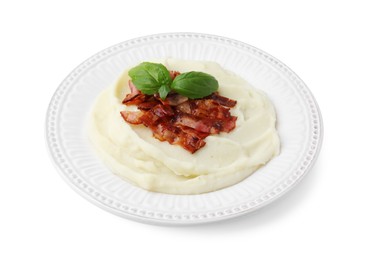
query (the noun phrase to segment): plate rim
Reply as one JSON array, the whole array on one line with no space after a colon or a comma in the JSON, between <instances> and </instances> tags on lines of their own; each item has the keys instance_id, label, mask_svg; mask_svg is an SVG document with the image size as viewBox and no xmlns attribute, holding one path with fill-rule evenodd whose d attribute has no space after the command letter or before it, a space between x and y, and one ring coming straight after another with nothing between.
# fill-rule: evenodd
<instances>
[{"instance_id":1,"label":"plate rim","mask_svg":"<svg viewBox=\"0 0 368 260\"><path fill-rule=\"evenodd\" d=\"M71 71L58 87L55 91L49 103L46 114L45 127L45 139L50 158L62 179L68 183L70 187L83 197L95 205L109 212L122 217L144 223L163 225L189 225L206 223L225 220L247 214L256 210L262 208L286 194L300 182L310 171L316 162L322 146L324 132L322 114L315 98L307 86L294 71L276 58L260 49L248 44L222 36L200 33L176 32L166 33L154 34L135 38L113 45L98 52L87 59ZM138 214L138 212L128 208L124 210L124 208L119 209L106 202L101 198L100 199L88 193L74 182L71 180L75 177L72 174L72 179L67 177L66 169L62 168L60 164L55 156L61 154L56 153L54 137L56 130L52 123L56 120L54 113L58 108L58 101L63 95L68 87L72 85L73 79L81 73L87 70L91 66L99 62L103 59L125 48L146 42L163 39L161 38L176 39L190 38L200 39L200 38L232 45L241 49L247 49L256 55L260 56L290 75L293 83L305 90L309 96L309 102L315 106L315 114L317 118L318 132L316 135L316 142L314 152L309 161L308 165L296 179L271 197L244 209L225 211L220 215L201 217L186 219L178 219L161 214L156 215L153 217ZM280 187L282 183L280 183L275 189Z\"/></svg>"}]
</instances>

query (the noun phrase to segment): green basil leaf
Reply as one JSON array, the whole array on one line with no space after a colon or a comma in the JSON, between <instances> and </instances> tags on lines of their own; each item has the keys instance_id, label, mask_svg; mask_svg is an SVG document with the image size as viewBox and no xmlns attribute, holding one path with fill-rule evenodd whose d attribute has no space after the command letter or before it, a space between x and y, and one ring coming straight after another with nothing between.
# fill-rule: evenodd
<instances>
[{"instance_id":1,"label":"green basil leaf","mask_svg":"<svg viewBox=\"0 0 368 260\"><path fill-rule=\"evenodd\" d=\"M193 99L197 98L201 98L209 95L218 90L219 85L217 80L212 76L206 73L193 71L191 72L184 73L177 76L172 83L171 88L178 93L182 95Z\"/></svg>"},{"instance_id":2,"label":"green basil leaf","mask_svg":"<svg viewBox=\"0 0 368 260\"><path fill-rule=\"evenodd\" d=\"M144 62L129 70L128 74L131 78L133 83L139 91L140 90L142 93L151 95L157 93L160 87L164 85L168 86L171 84L172 80L169 72L165 66L157 63Z\"/></svg>"},{"instance_id":3,"label":"green basil leaf","mask_svg":"<svg viewBox=\"0 0 368 260\"><path fill-rule=\"evenodd\" d=\"M168 85L162 85L158 90L158 92L160 96L161 99L164 100L165 100L167 96L171 89L170 88Z\"/></svg>"}]
</instances>

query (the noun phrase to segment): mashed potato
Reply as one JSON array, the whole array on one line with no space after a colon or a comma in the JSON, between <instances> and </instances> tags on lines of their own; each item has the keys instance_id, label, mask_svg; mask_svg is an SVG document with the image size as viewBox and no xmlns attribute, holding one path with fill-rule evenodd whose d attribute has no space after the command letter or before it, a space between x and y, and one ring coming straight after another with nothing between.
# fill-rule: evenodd
<instances>
[{"instance_id":1,"label":"mashed potato","mask_svg":"<svg viewBox=\"0 0 368 260\"><path fill-rule=\"evenodd\" d=\"M115 84L102 92L93 107L88 128L89 137L101 158L114 173L133 184L150 191L173 194L198 194L213 191L236 184L247 177L275 156L279 154L280 142L275 126L276 118L275 111L272 104L265 94L255 89L239 77L221 68L218 64L211 62L188 61L169 59L160 62L170 70L174 70L182 72L195 71L201 71L212 75L219 81L219 94L237 101L237 105L231 109L232 115L237 116L236 127L232 132L209 136L205 139L206 145L195 153L192 154L179 146L160 141L154 138L150 129L142 125L130 125L120 116L120 111L136 109L134 107L122 105L122 100L130 91L128 85L128 70L123 73Z\"/></svg>"}]
</instances>

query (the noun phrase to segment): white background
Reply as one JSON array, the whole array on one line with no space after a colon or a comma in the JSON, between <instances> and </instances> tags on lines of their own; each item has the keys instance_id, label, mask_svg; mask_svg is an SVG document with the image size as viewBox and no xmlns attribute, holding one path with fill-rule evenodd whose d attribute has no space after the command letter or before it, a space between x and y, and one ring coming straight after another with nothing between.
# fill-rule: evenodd
<instances>
[{"instance_id":1,"label":"white background","mask_svg":"<svg viewBox=\"0 0 368 260\"><path fill-rule=\"evenodd\" d=\"M188 0L176 1L44 1L1 1L0 6L0 121L1 180L0 184L0 259L242 259L368 259L368 221L367 204L368 186L367 153L368 141L368 37L368 8L363 5L365 1L221 1L220 5L211 1ZM322 111L325 127L324 144L318 161L313 169L297 187L279 200L252 214L226 222L190 227L164 227L142 224L117 217L91 204L72 190L60 177L49 159L44 139L44 121L48 103L55 89L71 70L98 51L125 40L151 34L180 31L209 33L233 38L253 45L280 59L302 78L314 94Z\"/></svg>"}]
</instances>

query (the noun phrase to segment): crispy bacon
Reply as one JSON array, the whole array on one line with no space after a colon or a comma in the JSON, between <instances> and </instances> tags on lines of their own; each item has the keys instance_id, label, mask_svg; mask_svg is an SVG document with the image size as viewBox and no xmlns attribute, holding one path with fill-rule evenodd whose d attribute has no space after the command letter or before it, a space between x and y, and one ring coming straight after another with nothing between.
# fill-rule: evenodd
<instances>
[{"instance_id":1,"label":"crispy bacon","mask_svg":"<svg viewBox=\"0 0 368 260\"><path fill-rule=\"evenodd\" d=\"M230 107L234 107L236 105L237 101L230 99L220 95L216 92L212 94L208 97L210 98L217 103L223 106Z\"/></svg>"},{"instance_id":2,"label":"crispy bacon","mask_svg":"<svg viewBox=\"0 0 368 260\"><path fill-rule=\"evenodd\" d=\"M194 130L190 128L183 126L178 125L174 125L168 122L161 122L155 127L150 127L153 132L154 137L161 141L168 141L170 144L179 145L192 153L203 147L205 144L204 138L205 138L209 135Z\"/></svg>"},{"instance_id":3,"label":"crispy bacon","mask_svg":"<svg viewBox=\"0 0 368 260\"><path fill-rule=\"evenodd\" d=\"M221 132L229 132L235 128L235 123L237 118L233 116L226 118L212 118L208 117L206 118L184 113L177 113L175 124L176 123L192 128L200 132L212 134L217 134Z\"/></svg>"},{"instance_id":4,"label":"crispy bacon","mask_svg":"<svg viewBox=\"0 0 368 260\"><path fill-rule=\"evenodd\" d=\"M129 106L136 105L139 111L121 111L121 115L125 121L131 124L142 124L151 129L154 137L161 141L166 141L174 145L179 145L193 154L207 143L203 140L210 134L218 134L221 132L229 132L235 128L237 117L231 115L230 109L236 105L236 101L219 95L215 93L201 99L189 99L176 93L169 93L164 101L157 95L145 95L138 90L130 80L129 85L131 92L124 99L122 103ZM171 70L170 75L173 79L181 73Z\"/></svg>"},{"instance_id":5,"label":"crispy bacon","mask_svg":"<svg viewBox=\"0 0 368 260\"><path fill-rule=\"evenodd\" d=\"M142 93L136 88L136 87L130 79L128 82L128 83L131 93L129 94L134 95Z\"/></svg>"},{"instance_id":6,"label":"crispy bacon","mask_svg":"<svg viewBox=\"0 0 368 260\"><path fill-rule=\"evenodd\" d=\"M188 98L177 93L169 93L165 100L161 100L161 102L165 105L176 106L181 104L187 101L188 99Z\"/></svg>"},{"instance_id":7,"label":"crispy bacon","mask_svg":"<svg viewBox=\"0 0 368 260\"><path fill-rule=\"evenodd\" d=\"M131 93L127 95L124 99L122 103L125 104L133 105L139 103L144 97L145 99L145 95L140 92L135 86L132 82L133 81L129 80L128 83Z\"/></svg>"},{"instance_id":8,"label":"crispy bacon","mask_svg":"<svg viewBox=\"0 0 368 260\"><path fill-rule=\"evenodd\" d=\"M150 110L156 115L161 118L173 116L174 114L174 112L171 106L159 104L157 105Z\"/></svg>"},{"instance_id":9,"label":"crispy bacon","mask_svg":"<svg viewBox=\"0 0 368 260\"><path fill-rule=\"evenodd\" d=\"M207 133L215 133L215 130L211 131L212 129L211 123L205 118L201 118L190 114L180 113L176 116L176 118L175 123L188 127L200 132Z\"/></svg>"},{"instance_id":10,"label":"crispy bacon","mask_svg":"<svg viewBox=\"0 0 368 260\"><path fill-rule=\"evenodd\" d=\"M221 119L230 117L230 109L219 105L219 104L214 101L210 99L199 99L195 100L190 100L190 101L179 104L176 108L178 111L193 115L202 117L217 118Z\"/></svg>"},{"instance_id":11,"label":"crispy bacon","mask_svg":"<svg viewBox=\"0 0 368 260\"><path fill-rule=\"evenodd\" d=\"M171 76L172 80L176 78L175 77L181 74L180 72L176 71L170 71L170 78Z\"/></svg>"},{"instance_id":12,"label":"crispy bacon","mask_svg":"<svg viewBox=\"0 0 368 260\"><path fill-rule=\"evenodd\" d=\"M121 111L120 113L122 117L123 117L125 121L131 124L142 124L142 120L141 119L142 113L139 111Z\"/></svg>"},{"instance_id":13,"label":"crispy bacon","mask_svg":"<svg viewBox=\"0 0 368 260\"><path fill-rule=\"evenodd\" d=\"M156 100L151 100L153 101L149 101L143 102L139 104L137 104L137 108L141 110L149 110L156 106L156 105L160 104L160 102Z\"/></svg>"}]
</instances>

